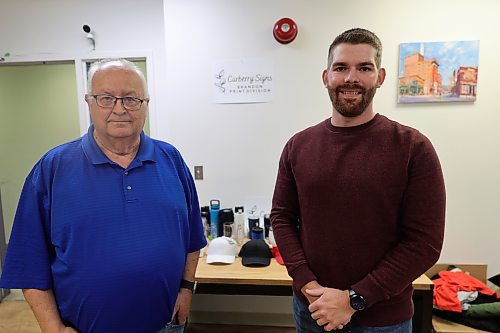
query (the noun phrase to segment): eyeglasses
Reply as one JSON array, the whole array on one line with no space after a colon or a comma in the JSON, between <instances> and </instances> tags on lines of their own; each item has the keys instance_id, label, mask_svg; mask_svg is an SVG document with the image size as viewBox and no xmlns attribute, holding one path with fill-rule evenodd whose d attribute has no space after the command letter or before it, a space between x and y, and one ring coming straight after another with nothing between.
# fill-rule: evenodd
<instances>
[{"instance_id":1,"label":"eyeglasses","mask_svg":"<svg viewBox=\"0 0 500 333\"><path fill-rule=\"evenodd\" d=\"M110 95L104 94L99 95L89 95L96 100L97 105L103 108L113 108L118 100L120 100L123 108L129 111L135 111L139 110L144 102L149 103L149 98L141 99L129 96L122 97L118 97Z\"/></svg>"}]
</instances>

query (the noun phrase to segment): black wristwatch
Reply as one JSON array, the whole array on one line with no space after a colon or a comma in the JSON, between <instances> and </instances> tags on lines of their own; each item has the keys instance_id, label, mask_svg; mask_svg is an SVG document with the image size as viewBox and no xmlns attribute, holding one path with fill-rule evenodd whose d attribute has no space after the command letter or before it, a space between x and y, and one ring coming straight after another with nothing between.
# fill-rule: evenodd
<instances>
[{"instance_id":1,"label":"black wristwatch","mask_svg":"<svg viewBox=\"0 0 500 333\"><path fill-rule=\"evenodd\" d=\"M195 286L195 282L190 281L183 279L181 281L180 288L185 289L187 289L191 291L192 292L194 292Z\"/></svg>"},{"instance_id":2,"label":"black wristwatch","mask_svg":"<svg viewBox=\"0 0 500 333\"><path fill-rule=\"evenodd\" d=\"M364 297L356 293L353 289L349 289L349 292L350 304L353 309L357 311L360 311L365 309L366 303Z\"/></svg>"}]
</instances>

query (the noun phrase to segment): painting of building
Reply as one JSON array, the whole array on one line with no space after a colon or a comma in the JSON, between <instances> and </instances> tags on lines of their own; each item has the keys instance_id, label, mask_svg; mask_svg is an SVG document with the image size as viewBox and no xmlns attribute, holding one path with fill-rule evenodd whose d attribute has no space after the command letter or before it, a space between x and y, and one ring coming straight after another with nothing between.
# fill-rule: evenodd
<instances>
[{"instance_id":1,"label":"painting of building","mask_svg":"<svg viewBox=\"0 0 500 333\"><path fill-rule=\"evenodd\" d=\"M400 59L398 93L398 103L439 102L474 101L477 93L478 49L479 41L460 41L458 42L443 42L409 43L400 44Z\"/></svg>"},{"instance_id":2,"label":"painting of building","mask_svg":"<svg viewBox=\"0 0 500 333\"><path fill-rule=\"evenodd\" d=\"M477 67L460 67L458 70L454 71L454 85L452 89L454 96L460 96L466 98L475 98L477 91L477 77L478 71Z\"/></svg>"}]
</instances>

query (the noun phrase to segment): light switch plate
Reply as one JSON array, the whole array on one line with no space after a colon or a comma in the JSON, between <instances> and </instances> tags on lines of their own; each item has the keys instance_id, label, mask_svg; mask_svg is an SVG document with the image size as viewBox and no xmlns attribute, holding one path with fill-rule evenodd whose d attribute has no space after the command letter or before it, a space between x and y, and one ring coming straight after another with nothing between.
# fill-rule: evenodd
<instances>
[{"instance_id":1,"label":"light switch plate","mask_svg":"<svg viewBox=\"0 0 500 333\"><path fill-rule=\"evenodd\" d=\"M203 180L203 166L194 166L194 176L195 180Z\"/></svg>"}]
</instances>

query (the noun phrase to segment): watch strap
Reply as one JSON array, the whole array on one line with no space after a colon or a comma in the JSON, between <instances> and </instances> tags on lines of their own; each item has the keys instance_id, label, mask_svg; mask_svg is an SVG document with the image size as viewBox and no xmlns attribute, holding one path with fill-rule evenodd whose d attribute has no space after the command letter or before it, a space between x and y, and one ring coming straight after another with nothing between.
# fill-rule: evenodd
<instances>
[{"instance_id":1,"label":"watch strap","mask_svg":"<svg viewBox=\"0 0 500 333\"><path fill-rule=\"evenodd\" d=\"M351 307L357 311L359 311L364 310L366 306L366 302L363 296L362 296L358 294L351 288L349 290L349 295L350 303Z\"/></svg>"},{"instance_id":2,"label":"watch strap","mask_svg":"<svg viewBox=\"0 0 500 333\"><path fill-rule=\"evenodd\" d=\"M181 279L180 288L185 289L187 289L191 291L192 292L194 292L195 286L195 282L190 281L183 279Z\"/></svg>"}]
</instances>

